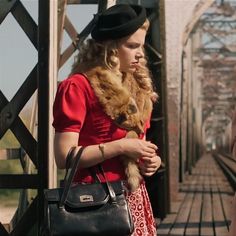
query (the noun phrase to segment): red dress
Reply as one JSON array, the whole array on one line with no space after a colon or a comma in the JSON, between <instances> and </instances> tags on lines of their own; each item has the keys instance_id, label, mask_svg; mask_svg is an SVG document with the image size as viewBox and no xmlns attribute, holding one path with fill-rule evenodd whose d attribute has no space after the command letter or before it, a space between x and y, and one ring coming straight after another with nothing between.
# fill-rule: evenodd
<instances>
[{"instance_id":1,"label":"red dress","mask_svg":"<svg viewBox=\"0 0 236 236\"><path fill-rule=\"evenodd\" d=\"M83 146L98 144L120 139L126 136L127 131L119 127L113 122L109 116L105 114L95 94L86 77L80 74L75 74L59 84L53 108L54 119L53 124L56 132L76 132L80 133L78 145ZM142 183L139 189L127 196L128 203L130 207L132 216L135 224L135 231L132 235L152 236L156 235L155 222L154 220L150 203L144 183ZM125 175L123 166L119 158L112 158L103 162L102 165L108 181L125 180ZM92 179L87 169L81 169L75 177L74 182L82 182L91 183ZM100 179L103 180L103 177L98 173Z\"/></svg>"}]
</instances>

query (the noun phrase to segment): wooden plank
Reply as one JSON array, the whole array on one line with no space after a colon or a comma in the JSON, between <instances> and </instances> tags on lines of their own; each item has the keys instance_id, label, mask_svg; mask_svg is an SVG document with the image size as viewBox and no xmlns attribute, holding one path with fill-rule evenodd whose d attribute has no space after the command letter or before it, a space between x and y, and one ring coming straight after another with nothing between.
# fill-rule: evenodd
<instances>
[{"instance_id":1,"label":"wooden plank","mask_svg":"<svg viewBox=\"0 0 236 236\"><path fill-rule=\"evenodd\" d=\"M176 213L177 214L179 210L181 205L181 201L177 201L173 203L172 204L172 213Z\"/></svg>"},{"instance_id":2,"label":"wooden plank","mask_svg":"<svg viewBox=\"0 0 236 236\"><path fill-rule=\"evenodd\" d=\"M172 236L173 235L184 235L185 230L189 215L193 200L194 194L192 193L187 193L183 203L180 208L178 214L176 218L176 220L170 232Z\"/></svg>"},{"instance_id":3,"label":"wooden plank","mask_svg":"<svg viewBox=\"0 0 236 236\"><path fill-rule=\"evenodd\" d=\"M199 235L200 220L201 216L202 202L202 182L204 178L201 174L202 174L199 168L195 168L193 171L194 174L195 172L195 180L196 182L194 191L195 193L188 222L186 227L185 234L186 236L195 235Z\"/></svg>"},{"instance_id":4,"label":"wooden plank","mask_svg":"<svg viewBox=\"0 0 236 236\"><path fill-rule=\"evenodd\" d=\"M192 175L187 175L184 182L180 186L181 194L185 194L185 197L182 201L177 214L168 215L160 224L157 230L158 236L172 235L199 236L226 236L228 232L228 223L230 215L230 204L233 191L222 171L218 166L218 165L210 155L199 160L192 172Z\"/></svg>"},{"instance_id":5,"label":"wooden plank","mask_svg":"<svg viewBox=\"0 0 236 236\"><path fill-rule=\"evenodd\" d=\"M196 193L194 197L193 204L191 210L190 216L187 225L185 233L186 236L195 235L199 235L199 230L201 214L202 197L202 193Z\"/></svg>"},{"instance_id":6,"label":"wooden plank","mask_svg":"<svg viewBox=\"0 0 236 236\"><path fill-rule=\"evenodd\" d=\"M169 235L169 233L172 227L173 227L173 223L175 222L177 215L178 214L168 214L167 216L160 224L157 228L157 234L158 236L163 235Z\"/></svg>"},{"instance_id":7,"label":"wooden plank","mask_svg":"<svg viewBox=\"0 0 236 236\"><path fill-rule=\"evenodd\" d=\"M210 180L209 178L210 174L208 166L212 166L211 159L207 156L206 156L200 160L201 164L200 166L201 170L201 174L202 194L202 202L201 219L200 224L199 235L214 235L213 229L212 214L211 197Z\"/></svg>"},{"instance_id":8,"label":"wooden plank","mask_svg":"<svg viewBox=\"0 0 236 236\"><path fill-rule=\"evenodd\" d=\"M229 224L229 222L231 218L231 204L230 204L232 200L233 194L232 192L232 195L231 195L223 193L221 193L221 195L223 206L224 211L226 220L227 222L227 227Z\"/></svg>"},{"instance_id":9,"label":"wooden plank","mask_svg":"<svg viewBox=\"0 0 236 236\"><path fill-rule=\"evenodd\" d=\"M201 180L200 172L195 168L194 168L192 173L195 173L187 177L187 183L186 181L183 187L181 184L181 191L183 191L187 194L192 197L188 201L185 206L181 206L185 208L183 215L183 211L182 208L179 210L178 217L171 231L171 235L183 235L186 231L191 214L191 210L192 206L197 203L196 202L194 203L195 192L197 191L201 191L202 187L201 188L201 184L199 184L199 180ZM191 227L195 227L198 235L198 223L196 224L189 224L189 228ZM182 221L182 227L177 223L181 221ZM199 213L200 215L200 211L199 209ZM193 210L192 214L194 214ZM198 221L199 223L199 218Z\"/></svg>"},{"instance_id":10,"label":"wooden plank","mask_svg":"<svg viewBox=\"0 0 236 236\"><path fill-rule=\"evenodd\" d=\"M171 214L168 214L164 220L160 222L160 223L157 227L157 234L158 236L165 235L169 235L169 233L171 229L172 228L177 216L177 214L179 211L179 209L184 199L186 194L184 193L178 193L177 199L178 200L173 203L172 204Z\"/></svg>"},{"instance_id":11,"label":"wooden plank","mask_svg":"<svg viewBox=\"0 0 236 236\"><path fill-rule=\"evenodd\" d=\"M219 193L214 193L212 196L213 213L214 223L215 230L216 236L227 236L228 234L228 230L226 220L224 215L222 203L220 198Z\"/></svg>"},{"instance_id":12,"label":"wooden plank","mask_svg":"<svg viewBox=\"0 0 236 236\"><path fill-rule=\"evenodd\" d=\"M205 235L214 235L213 226L212 208L211 195L210 184L209 175L206 175L205 178L204 188L203 197L202 213L201 218L200 231L200 235L204 236ZM206 172L204 173L209 173L207 169L205 170Z\"/></svg>"},{"instance_id":13,"label":"wooden plank","mask_svg":"<svg viewBox=\"0 0 236 236\"><path fill-rule=\"evenodd\" d=\"M218 167L219 168L220 178L216 179L217 183L218 189L222 203L223 209L226 219L230 219L230 204L232 197L234 193L233 189L232 188L227 180L227 179L223 173L223 171Z\"/></svg>"},{"instance_id":14,"label":"wooden plank","mask_svg":"<svg viewBox=\"0 0 236 236\"><path fill-rule=\"evenodd\" d=\"M228 236L228 231L227 224L221 199L220 193L219 189L222 190L226 184L229 184L223 180L225 180L225 176L224 176L222 171L218 168L218 164L214 169L214 175L212 178L212 184L211 188L212 192L212 198L213 216L214 226L215 236ZM217 174L217 178L215 177Z\"/></svg>"},{"instance_id":15,"label":"wooden plank","mask_svg":"<svg viewBox=\"0 0 236 236\"><path fill-rule=\"evenodd\" d=\"M221 174L221 178L220 178L216 180L218 183L218 189L220 200L221 200L222 210L225 220L225 227L224 227L222 235L224 235L227 228L227 232L229 230L229 225L231 217L231 202L234 192L232 188L229 184L226 177L220 167L218 165L219 171ZM225 234L228 235L227 233ZM222 234L217 234L220 235Z\"/></svg>"}]
</instances>

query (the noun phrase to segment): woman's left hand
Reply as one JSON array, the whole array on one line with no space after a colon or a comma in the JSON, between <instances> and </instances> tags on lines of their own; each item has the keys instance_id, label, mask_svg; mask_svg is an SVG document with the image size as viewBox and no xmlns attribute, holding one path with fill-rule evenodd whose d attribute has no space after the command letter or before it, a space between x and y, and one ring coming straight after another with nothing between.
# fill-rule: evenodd
<instances>
[{"instance_id":1,"label":"woman's left hand","mask_svg":"<svg viewBox=\"0 0 236 236\"><path fill-rule=\"evenodd\" d=\"M139 166L141 174L145 176L152 176L157 170L160 167L161 163L161 159L156 153L151 157L142 157L139 162Z\"/></svg>"}]
</instances>

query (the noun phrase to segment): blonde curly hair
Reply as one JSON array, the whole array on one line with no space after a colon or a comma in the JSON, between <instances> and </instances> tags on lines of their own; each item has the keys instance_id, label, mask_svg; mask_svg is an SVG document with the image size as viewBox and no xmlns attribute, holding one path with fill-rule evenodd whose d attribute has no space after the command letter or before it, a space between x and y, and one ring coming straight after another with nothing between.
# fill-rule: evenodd
<instances>
[{"instance_id":1,"label":"blonde curly hair","mask_svg":"<svg viewBox=\"0 0 236 236\"><path fill-rule=\"evenodd\" d=\"M121 75L123 79L126 75L126 73L121 73L119 70L120 61L119 61L117 48L120 40L109 40L101 42L96 41L93 39L87 39L80 47L78 55L75 58L74 64L72 65L72 69L71 74L81 73L85 73L98 66L101 66L108 70L113 71L117 75ZM152 95L152 100L155 101L157 100L158 96L154 91L152 82L149 70L147 66L147 59L143 58L140 62L140 67L133 75L140 87ZM147 19L144 24L140 28L147 31L149 27L149 22Z\"/></svg>"}]
</instances>

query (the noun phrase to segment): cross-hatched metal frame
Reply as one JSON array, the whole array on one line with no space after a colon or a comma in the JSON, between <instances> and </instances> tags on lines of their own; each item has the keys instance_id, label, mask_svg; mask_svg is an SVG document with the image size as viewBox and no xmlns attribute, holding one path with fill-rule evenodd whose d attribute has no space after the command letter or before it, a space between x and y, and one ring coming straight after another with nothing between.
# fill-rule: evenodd
<instances>
[{"instance_id":1,"label":"cross-hatched metal frame","mask_svg":"<svg viewBox=\"0 0 236 236\"><path fill-rule=\"evenodd\" d=\"M11 130L19 142L22 148L34 165L37 170L37 174L0 174L0 189L37 189L37 195L27 207L23 215L15 222L12 230L7 230L0 222L0 235L27 235L31 232L33 227L37 227L34 233L39 234L39 230L43 214L43 190L49 187L49 179L53 176L49 176L49 167L48 163L49 155L50 135L48 129L50 112L49 95L54 91L49 91L49 52L50 20L50 5L49 1L38 0L38 26L34 21L20 0L2 0L0 3L0 25L8 14L12 14L15 19L26 35L38 52L38 62L10 101L8 101L0 89L0 140L8 130ZM65 8L67 4L90 3L98 3L98 1L76 1L58 0L58 47L58 51L55 58L58 58L58 68L61 68L66 61L74 52L79 39L88 35L88 31L86 27L79 35L65 14ZM37 130L38 136L36 140L18 115L37 89L38 95L38 128ZM72 41L71 45L61 54L60 47L63 29L65 29ZM99 11L105 8L108 1L101 1L99 4ZM21 159L21 164L25 161Z\"/></svg>"},{"instance_id":2,"label":"cross-hatched metal frame","mask_svg":"<svg viewBox=\"0 0 236 236\"><path fill-rule=\"evenodd\" d=\"M9 235L29 235L32 227L36 227L38 234L43 214L43 190L49 187L49 183L51 178L50 171L51 166L48 161L50 158L50 148L52 137L48 130L50 117L50 110L52 105L49 100L50 93L54 93L54 88L50 88L49 64L50 52L49 44L51 31L50 1L38 0L38 26L34 21L20 0L0 0L0 25L8 14L12 14L38 52L38 62L10 101L7 100L1 90L0 93L0 139L3 137L7 130L11 130L34 165L37 170L37 174L30 174L14 175L12 174L0 175L0 188L21 189L37 189L37 195L25 210L23 215L19 218L10 232L0 223L0 235L6 236ZM109 4L113 4L114 1L99 0L95 1L89 0L54 0L58 3L57 13L58 11L57 44L57 50L53 56L55 59L59 70L77 49L77 45L88 36L91 22L78 34L66 14L66 7L70 4L98 4L98 12L104 10ZM38 93L38 125L37 132L38 136L36 140L21 120L19 114L25 105L29 100L36 90ZM63 34L64 29L71 39L71 44L61 53L61 47ZM155 53L158 52L149 45L149 49ZM149 137L154 137L151 133ZM154 117L154 124L156 118Z\"/></svg>"},{"instance_id":3,"label":"cross-hatched metal frame","mask_svg":"<svg viewBox=\"0 0 236 236\"><path fill-rule=\"evenodd\" d=\"M48 187L48 142L49 138L48 133L48 95L49 91L47 86L49 78L48 71L49 48L48 44L49 40L49 5L48 1L38 1L39 20L37 25L32 18L20 0L2 0L0 3L0 25L9 13L11 14L25 33L30 41L38 52L38 62L10 101L7 100L2 91L0 91L0 138L3 137L7 130L11 130L34 165L37 170L37 174L0 174L0 188L15 189L37 189L38 194L32 201L27 208L21 218L17 220L12 230L9 233L4 226L0 223L0 235L28 235L29 231L39 223L42 215L43 204L42 200L43 190ZM18 115L37 89L38 91L39 100L38 105L39 114L38 119L38 142L32 135Z\"/></svg>"}]
</instances>

